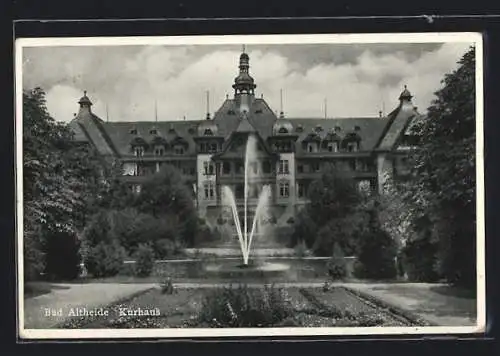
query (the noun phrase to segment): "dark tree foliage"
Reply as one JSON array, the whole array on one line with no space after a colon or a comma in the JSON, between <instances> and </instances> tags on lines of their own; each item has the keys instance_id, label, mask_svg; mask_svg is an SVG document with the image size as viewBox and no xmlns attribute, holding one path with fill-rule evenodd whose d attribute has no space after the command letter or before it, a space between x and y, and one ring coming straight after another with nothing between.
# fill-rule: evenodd
<instances>
[{"instance_id":1,"label":"dark tree foliage","mask_svg":"<svg viewBox=\"0 0 500 356\"><path fill-rule=\"evenodd\" d=\"M133 256L135 261L134 271L137 277L146 277L150 276L153 271L155 260L155 254L152 246L148 243L144 244L140 244L137 249Z\"/></svg>"},{"instance_id":2,"label":"dark tree foliage","mask_svg":"<svg viewBox=\"0 0 500 356\"><path fill-rule=\"evenodd\" d=\"M442 89L435 93L436 98L428 110L428 118L415 126L414 131L420 138L419 147L414 156L415 166L414 194L411 195L412 203L419 206L428 217L434 229L434 239L438 246L438 264L440 271L447 280L453 283L473 287L476 281L476 210L475 115L475 49L471 48L460 60L458 69L444 77Z\"/></svg>"},{"instance_id":3,"label":"dark tree foliage","mask_svg":"<svg viewBox=\"0 0 500 356\"><path fill-rule=\"evenodd\" d=\"M141 193L137 195L134 202L134 206L141 212L157 217L165 217L167 216L176 217L178 224L181 236L186 245L192 246L198 233L199 221L193 199L191 190L188 185L188 183L176 168L169 165L165 165L160 172L150 177L142 186Z\"/></svg>"},{"instance_id":4,"label":"dark tree foliage","mask_svg":"<svg viewBox=\"0 0 500 356\"><path fill-rule=\"evenodd\" d=\"M390 235L381 228L378 216L377 204L375 203L367 207L368 223L363 232L358 244L357 265L355 272L356 276L360 278L373 279L392 279L397 277L396 259L396 244Z\"/></svg>"},{"instance_id":5,"label":"dark tree foliage","mask_svg":"<svg viewBox=\"0 0 500 356\"><path fill-rule=\"evenodd\" d=\"M23 189L24 223L25 271L27 280L39 277L41 273L45 272L54 278L66 278L78 275L79 264L78 241L76 237L83 227L99 194L92 194L98 191L99 179L101 172L91 149L77 144L72 139L72 132L66 125L55 121L47 111L45 103L45 94L41 88L23 92Z\"/></svg>"},{"instance_id":6,"label":"dark tree foliage","mask_svg":"<svg viewBox=\"0 0 500 356\"><path fill-rule=\"evenodd\" d=\"M346 176L332 165L326 165L320 177L311 183L308 193L309 202L304 209L299 212L295 219L292 240L296 244L304 240L307 246L312 249L315 254L321 256L331 256L335 242L346 254L353 254L360 234L360 229L363 225L365 217L359 208L364 201L364 197L359 193L354 180Z\"/></svg>"}]
</instances>

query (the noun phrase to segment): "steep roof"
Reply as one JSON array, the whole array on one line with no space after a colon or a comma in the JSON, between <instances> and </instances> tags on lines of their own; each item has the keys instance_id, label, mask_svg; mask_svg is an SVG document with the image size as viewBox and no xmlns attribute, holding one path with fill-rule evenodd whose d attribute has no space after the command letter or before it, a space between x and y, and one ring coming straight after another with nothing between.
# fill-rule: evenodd
<instances>
[{"instance_id":1,"label":"steep roof","mask_svg":"<svg viewBox=\"0 0 500 356\"><path fill-rule=\"evenodd\" d=\"M187 120L185 121L167 121L155 122L149 121L127 122L105 122L102 124L106 132L115 146L120 155L130 155L130 144L134 137L141 137L147 142L151 142L159 136L165 139L169 144L173 142L185 140L188 145L186 154L195 154L195 144L193 137L197 137L197 125L204 120ZM153 128L157 131L154 133L150 132ZM131 133L131 130L136 130L136 133Z\"/></svg>"},{"instance_id":2,"label":"steep roof","mask_svg":"<svg viewBox=\"0 0 500 356\"><path fill-rule=\"evenodd\" d=\"M377 147L378 150L392 150L398 139L403 133L403 132L407 127L410 121L415 117L419 115L411 101L403 102L395 110L388 115L389 121L378 142Z\"/></svg>"},{"instance_id":3,"label":"steep roof","mask_svg":"<svg viewBox=\"0 0 500 356\"><path fill-rule=\"evenodd\" d=\"M371 117L373 118L337 118L333 119L315 118L289 118L289 122L291 122L294 128L294 132L299 135L296 141L296 153L305 153L301 143L307 137L314 131L314 133L319 125L323 130L316 133L323 139L330 135L335 128L341 128L337 135L343 138L346 134L355 132L355 127L360 128L356 132L361 138L361 145L360 150L365 151L369 151L374 149L389 121L388 118ZM297 127L302 127L302 132L297 132Z\"/></svg>"}]
</instances>

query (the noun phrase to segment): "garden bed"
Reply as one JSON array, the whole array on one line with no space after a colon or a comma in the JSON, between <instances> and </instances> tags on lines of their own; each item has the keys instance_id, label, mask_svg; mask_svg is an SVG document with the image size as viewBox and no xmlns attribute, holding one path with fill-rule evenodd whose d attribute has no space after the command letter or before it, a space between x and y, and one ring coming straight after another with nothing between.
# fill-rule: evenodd
<instances>
[{"instance_id":1,"label":"garden bed","mask_svg":"<svg viewBox=\"0 0 500 356\"><path fill-rule=\"evenodd\" d=\"M227 293L229 288L212 287L204 288L176 289L173 294L163 294L159 288L147 291L105 308L109 313L108 317L80 318L74 318L58 326L60 328L85 328L89 329L108 328L196 328L219 327L238 327L217 323L213 324L211 315L219 316L221 310L206 310L208 304L210 308L216 309L224 306L224 302L221 303L217 293ZM401 319L384 309L365 302L355 295L340 287L331 288L327 291L317 288L303 288L289 287L275 291L284 299L277 302L275 295L272 308L280 310L280 317L269 326L298 327L326 327L339 326L346 327L381 326L405 326L416 325L409 321ZM258 300L249 303L255 306L255 313L263 312L258 310L263 303ZM211 306L207 302L208 296L212 296L212 302L219 305ZM262 291L264 287L244 287L245 290L258 289ZM229 292L238 295L239 291L232 287ZM135 311L136 315L122 315L130 312ZM268 309L263 314L269 313Z\"/></svg>"}]
</instances>

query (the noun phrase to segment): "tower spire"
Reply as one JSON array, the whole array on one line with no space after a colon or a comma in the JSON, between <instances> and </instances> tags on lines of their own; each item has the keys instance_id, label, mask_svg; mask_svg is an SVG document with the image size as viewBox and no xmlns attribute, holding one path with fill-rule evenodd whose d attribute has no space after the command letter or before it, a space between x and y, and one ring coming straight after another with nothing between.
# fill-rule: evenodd
<instances>
[{"instance_id":1,"label":"tower spire","mask_svg":"<svg viewBox=\"0 0 500 356\"><path fill-rule=\"evenodd\" d=\"M327 118L327 99L325 96L324 101L324 116L326 120Z\"/></svg>"},{"instance_id":2,"label":"tower spire","mask_svg":"<svg viewBox=\"0 0 500 356\"><path fill-rule=\"evenodd\" d=\"M210 105L209 96L209 90L207 90L206 93L206 119L209 120L210 118L210 110L209 103Z\"/></svg>"},{"instance_id":3,"label":"tower spire","mask_svg":"<svg viewBox=\"0 0 500 356\"><path fill-rule=\"evenodd\" d=\"M158 118L157 107L157 102L156 98L154 104L155 118L155 122L158 122Z\"/></svg>"},{"instance_id":4,"label":"tower spire","mask_svg":"<svg viewBox=\"0 0 500 356\"><path fill-rule=\"evenodd\" d=\"M284 118L283 103L283 91L284 90L280 89L280 118Z\"/></svg>"},{"instance_id":5,"label":"tower spire","mask_svg":"<svg viewBox=\"0 0 500 356\"><path fill-rule=\"evenodd\" d=\"M256 87L254 80L249 73L249 57L247 53L246 54L243 47L243 51L239 58L239 75L235 78L233 86L232 86L235 91L235 96L241 94L245 94L254 95L254 91Z\"/></svg>"}]
</instances>

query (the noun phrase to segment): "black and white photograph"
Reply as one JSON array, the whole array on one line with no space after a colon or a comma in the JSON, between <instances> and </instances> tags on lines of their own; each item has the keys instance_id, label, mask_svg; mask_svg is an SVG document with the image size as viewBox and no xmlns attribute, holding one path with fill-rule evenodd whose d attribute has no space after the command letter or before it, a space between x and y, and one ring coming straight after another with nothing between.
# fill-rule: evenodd
<instances>
[{"instance_id":1,"label":"black and white photograph","mask_svg":"<svg viewBox=\"0 0 500 356\"><path fill-rule=\"evenodd\" d=\"M408 33L402 34L241 35L219 36L23 38L16 40L16 149L18 332L21 339L149 338L220 337L477 333L485 330L484 164L483 159L483 48L480 33Z\"/></svg>"}]
</instances>

